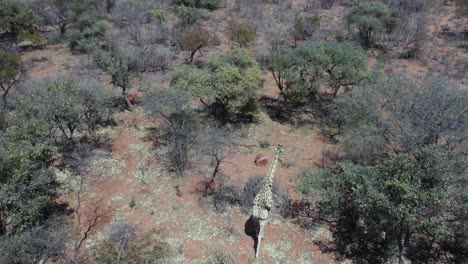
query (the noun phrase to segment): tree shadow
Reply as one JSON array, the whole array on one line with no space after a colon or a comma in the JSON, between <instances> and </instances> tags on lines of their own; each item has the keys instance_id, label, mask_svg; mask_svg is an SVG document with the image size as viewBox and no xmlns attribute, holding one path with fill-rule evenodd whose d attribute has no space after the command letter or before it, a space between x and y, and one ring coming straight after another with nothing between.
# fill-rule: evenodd
<instances>
[{"instance_id":1,"label":"tree shadow","mask_svg":"<svg viewBox=\"0 0 468 264\"><path fill-rule=\"evenodd\" d=\"M263 96L260 100L261 103L266 112L271 119L282 124L292 125L297 127L309 125L318 125L322 126L325 122L328 115L327 106L331 102L330 98L312 99L307 102L302 104L294 103L280 99L267 96Z\"/></svg>"}]
</instances>

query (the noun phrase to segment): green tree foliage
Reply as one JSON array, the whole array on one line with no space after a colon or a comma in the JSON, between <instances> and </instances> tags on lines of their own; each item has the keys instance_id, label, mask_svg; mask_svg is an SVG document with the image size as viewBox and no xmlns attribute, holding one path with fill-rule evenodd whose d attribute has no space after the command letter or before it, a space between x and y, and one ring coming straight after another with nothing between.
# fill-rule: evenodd
<instances>
[{"instance_id":1,"label":"green tree foliage","mask_svg":"<svg viewBox=\"0 0 468 264\"><path fill-rule=\"evenodd\" d=\"M199 22L201 18L201 12L197 9L196 8L182 5L181 6L177 6L174 10L175 15L178 17L178 21L176 25L176 29L177 27L182 32Z\"/></svg>"},{"instance_id":2,"label":"green tree foliage","mask_svg":"<svg viewBox=\"0 0 468 264\"><path fill-rule=\"evenodd\" d=\"M338 252L348 257L366 261L370 263L381 263L398 258L401 264L409 257L412 261L423 261L438 260L444 250L442 245L446 239L456 239L460 232L456 229L463 220L454 216L456 211L461 209L466 211L466 202L461 202L459 193L463 188L459 174L453 170L453 166L450 156L446 152L433 148L421 150L416 160L404 155L393 156L381 163L373 166L357 165L346 161L337 168L332 168L316 173L306 171L302 184L304 190L316 194L320 194L320 207L322 215L331 222ZM452 262L458 258L466 258L461 251L449 257Z\"/></svg>"},{"instance_id":3,"label":"green tree foliage","mask_svg":"<svg viewBox=\"0 0 468 264\"><path fill-rule=\"evenodd\" d=\"M361 48L350 43L342 42L344 43L308 43L301 45L296 48L287 50L286 52L276 57L268 66L274 77L282 96L286 99L296 102L303 102L308 99L317 94L319 85L322 81L326 83L334 96L335 97L341 87L348 88L352 85L358 82L365 76L367 69L367 57L365 53Z\"/></svg>"},{"instance_id":4,"label":"green tree foliage","mask_svg":"<svg viewBox=\"0 0 468 264\"><path fill-rule=\"evenodd\" d=\"M92 135L99 126L108 123L112 112L111 108L112 98L110 94L102 89L97 83L80 83L74 80L68 79L63 80L49 81L36 87L30 94L20 97L15 103L18 108L17 114L20 118L33 120L39 128L42 128L43 137L55 138L58 133L70 143L75 141L76 132L87 132Z\"/></svg>"},{"instance_id":5,"label":"green tree foliage","mask_svg":"<svg viewBox=\"0 0 468 264\"><path fill-rule=\"evenodd\" d=\"M0 27L7 33L13 36L17 40L29 40L33 42L38 42L41 38L36 29L36 25L42 20L32 9L28 8L22 3L20 1L10 0L0 0Z\"/></svg>"},{"instance_id":6,"label":"green tree foliage","mask_svg":"<svg viewBox=\"0 0 468 264\"><path fill-rule=\"evenodd\" d=\"M252 43L255 41L255 37L256 33L254 28L249 25L245 23L237 22L231 19L228 23L227 32L227 36L230 41L237 44L241 47L247 47Z\"/></svg>"},{"instance_id":7,"label":"green tree foliage","mask_svg":"<svg viewBox=\"0 0 468 264\"><path fill-rule=\"evenodd\" d=\"M361 2L356 6L351 8L346 15L344 19L350 31L357 29L359 41L364 48L370 48L378 41L378 36L385 33L389 33L396 27L398 20L394 14L393 14L388 6L381 2L365 2Z\"/></svg>"},{"instance_id":8,"label":"green tree foliage","mask_svg":"<svg viewBox=\"0 0 468 264\"><path fill-rule=\"evenodd\" d=\"M15 83L17 82L20 71L22 65L22 61L20 55L3 51L0 51L0 87L3 93L2 95L3 103L7 104L6 103L7 97Z\"/></svg>"},{"instance_id":9,"label":"green tree foliage","mask_svg":"<svg viewBox=\"0 0 468 264\"><path fill-rule=\"evenodd\" d=\"M436 75L431 75L416 79L395 76L387 77L377 76L371 80L361 84L353 89L350 93L336 99L331 107L332 115L336 122L344 131L342 142L349 155L347 158L357 161L362 160L373 161L381 159L391 153L403 153L412 154L425 147L438 146L462 156L466 153L467 140L465 136L468 126L468 114L466 108L468 93L455 86L445 77Z\"/></svg>"},{"instance_id":10,"label":"green tree foliage","mask_svg":"<svg viewBox=\"0 0 468 264\"><path fill-rule=\"evenodd\" d=\"M252 56L247 50L238 48L219 55L210 60L206 69L200 70L190 66L181 67L172 75L171 85L190 92L194 96L200 98L203 103L210 108L215 116L225 121L242 117L251 117L257 110L257 100L260 96L263 82L258 64Z\"/></svg>"},{"instance_id":11,"label":"green tree foliage","mask_svg":"<svg viewBox=\"0 0 468 264\"><path fill-rule=\"evenodd\" d=\"M172 0L173 4L179 6L183 5L184 6L199 8L204 8L210 10L214 10L220 7L220 0Z\"/></svg>"},{"instance_id":12,"label":"green tree foliage","mask_svg":"<svg viewBox=\"0 0 468 264\"><path fill-rule=\"evenodd\" d=\"M56 190L58 186L54 172L50 167L51 159L56 153L51 141L40 136L44 134L36 119L24 119L14 113L7 113L4 127L0 131L0 263L35 263L62 255L66 249L65 240L67 236L66 226L62 217L64 207L56 201L57 194Z\"/></svg>"},{"instance_id":13,"label":"green tree foliage","mask_svg":"<svg viewBox=\"0 0 468 264\"><path fill-rule=\"evenodd\" d=\"M163 9L153 9L153 10L149 10L147 13L147 21L151 23L151 22L155 22L162 23L166 21L166 15Z\"/></svg>"},{"instance_id":14,"label":"green tree foliage","mask_svg":"<svg viewBox=\"0 0 468 264\"><path fill-rule=\"evenodd\" d=\"M2 135L2 141L0 142L2 149L2 162L0 166L0 234L13 234L28 228L48 217L55 205L54 197L56 185L53 173L46 167L53 152L50 147L44 144L36 145L32 145L26 141L16 141L11 139L15 137L8 132Z\"/></svg>"},{"instance_id":15,"label":"green tree foliage","mask_svg":"<svg viewBox=\"0 0 468 264\"><path fill-rule=\"evenodd\" d=\"M103 40L106 30L110 28L111 26L109 22L105 20L98 20L92 16L87 14L84 14L78 18L73 28L69 31L68 35L70 39L70 47L73 51L82 52L88 52L96 45L99 40Z\"/></svg>"},{"instance_id":16,"label":"green tree foliage","mask_svg":"<svg viewBox=\"0 0 468 264\"><path fill-rule=\"evenodd\" d=\"M107 43L108 47L107 51L95 46L92 51L93 59L97 66L111 75L111 82L114 86L119 87L127 109L132 110L132 105L128 97L128 93L132 86L132 81L139 69L138 65L135 63L133 55L124 49L125 43L120 42L115 39L108 39Z\"/></svg>"}]
</instances>

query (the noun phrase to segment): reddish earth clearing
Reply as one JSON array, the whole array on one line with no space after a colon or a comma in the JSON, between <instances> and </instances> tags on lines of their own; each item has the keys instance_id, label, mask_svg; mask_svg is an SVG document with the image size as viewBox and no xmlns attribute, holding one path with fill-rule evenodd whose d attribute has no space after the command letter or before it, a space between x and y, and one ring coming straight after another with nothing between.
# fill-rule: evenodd
<instances>
[{"instance_id":1,"label":"reddish earth clearing","mask_svg":"<svg viewBox=\"0 0 468 264\"><path fill-rule=\"evenodd\" d=\"M116 116L119 127L100 131L109 138L109 152L92 164L84 184L82 211L84 215L91 213L93 207L98 204L107 214L85 242L85 247L89 248L101 240L110 223L121 220L136 224L142 233L153 228L160 230L163 239L171 245L170 263L204 263L212 255L221 252L234 258L237 263L250 263L254 261L254 241L244 233L244 225L249 216L236 208L229 208L223 213L216 213L210 203L203 199L197 188L208 170L191 171L187 177L177 178L166 173L160 157L163 150L153 148L153 142L148 138L147 129L155 127L155 123L145 117L142 108L137 106L134 112L121 113ZM303 168L317 167L322 158L322 151L330 146L310 126L297 129L271 120L266 113L262 113L258 123L249 127L240 145L252 147L239 147L233 156L222 167L222 173L229 176L228 182L242 188L250 176L265 175L269 166L256 166L254 162L256 155L263 154L271 161L276 143L284 145L286 153L276 174L281 187L290 197L298 199L295 175ZM267 227L260 255L261 263L334 263L333 255L322 252L315 242L331 240L330 232L324 227L306 230L279 216L278 212L273 211L270 223ZM62 45L55 45L47 49L24 52L23 58L28 65L27 76L33 80L67 75L78 76L91 70L88 55L71 55L67 47ZM437 35L435 44L427 49L428 56L419 60L391 60L385 68L385 72L406 72L410 74L424 73L431 69L445 71L458 76L457 82L466 88L468 79L463 68L441 65L443 54L438 51L445 42ZM61 198L69 202L72 207L76 207L76 180L71 179L64 173L63 181L68 183L70 192ZM278 91L270 74L265 72L265 95L274 98L278 98ZM437 21L433 21L432 33L441 24L455 27L455 18L451 17L451 8ZM339 6L323 13L338 25L343 9ZM196 59L204 61L216 53L229 47L225 42L219 47L205 52ZM466 63L466 54L453 48L444 51L457 55L461 64ZM222 19L226 14L222 9L213 13L214 21L220 21L222 29L226 26ZM109 77L94 70L103 84L108 85ZM270 143L270 147L262 148L258 147L260 141ZM182 196L178 195L174 186L179 186ZM375 65L375 59L371 59L371 65ZM136 206L129 206L132 200ZM461 20L466 27L466 19ZM300 5L300 1L293 4Z\"/></svg>"}]
</instances>

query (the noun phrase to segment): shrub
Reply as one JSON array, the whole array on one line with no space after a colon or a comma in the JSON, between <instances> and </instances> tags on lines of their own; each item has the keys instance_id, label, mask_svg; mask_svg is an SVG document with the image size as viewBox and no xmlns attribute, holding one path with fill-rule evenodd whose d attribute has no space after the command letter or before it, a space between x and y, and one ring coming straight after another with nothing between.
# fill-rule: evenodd
<instances>
[{"instance_id":1,"label":"shrub","mask_svg":"<svg viewBox=\"0 0 468 264\"><path fill-rule=\"evenodd\" d=\"M151 230L140 237L136 233L136 227L124 222L111 225L110 229L105 240L95 247L93 251L94 259L95 263L164 263L164 259L168 256L168 252L169 248L168 244L162 241L159 234L155 230Z\"/></svg>"},{"instance_id":2,"label":"shrub","mask_svg":"<svg viewBox=\"0 0 468 264\"><path fill-rule=\"evenodd\" d=\"M256 33L254 28L247 24L230 20L228 23L227 31L228 29L227 35L229 40L237 44L241 47L245 47L249 46L253 41L254 43Z\"/></svg>"},{"instance_id":3,"label":"shrub","mask_svg":"<svg viewBox=\"0 0 468 264\"><path fill-rule=\"evenodd\" d=\"M379 34L389 33L394 29L398 22L398 20L387 5L380 2L362 2L356 6L351 8L345 16L345 21L351 31L355 27L358 32L358 37L360 42L363 47L370 48L378 41Z\"/></svg>"},{"instance_id":4,"label":"shrub","mask_svg":"<svg viewBox=\"0 0 468 264\"><path fill-rule=\"evenodd\" d=\"M201 12L197 9L193 7L182 5L181 6L177 6L174 10L175 15L178 17L178 21L176 25L176 27L182 29L182 31L186 30L186 29L195 24L201 19Z\"/></svg>"},{"instance_id":5,"label":"shrub","mask_svg":"<svg viewBox=\"0 0 468 264\"><path fill-rule=\"evenodd\" d=\"M159 23L162 23L166 21L166 16L164 10L160 9L155 9L147 12L147 21L150 22L150 23L155 21Z\"/></svg>"},{"instance_id":6,"label":"shrub","mask_svg":"<svg viewBox=\"0 0 468 264\"><path fill-rule=\"evenodd\" d=\"M104 20L97 20L93 18L89 15L82 15L78 20L75 26L68 32L68 36L70 40L70 47L73 51L80 52L89 52L91 47L97 44L98 41L103 39L105 31L111 27L110 23Z\"/></svg>"},{"instance_id":7,"label":"shrub","mask_svg":"<svg viewBox=\"0 0 468 264\"><path fill-rule=\"evenodd\" d=\"M10 93L11 89L17 82L20 71L22 64L21 58L18 54L6 52L4 51L0 51L0 87L3 93L2 96L3 103L6 104L7 102L7 97Z\"/></svg>"},{"instance_id":8,"label":"shrub","mask_svg":"<svg viewBox=\"0 0 468 264\"><path fill-rule=\"evenodd\" d=\"M36 42L41 39L41 38L37 30L37 25L42 19L31 9L26 7L21 1L9 0L2 0L0 3L0 27L7 33L13 36L17 40L31 40L32 42Z\"/></svg>"},{"instance_id":9,"label":"shrub","mask_svg":"<svg viewBox=\"0 0 468 264\"><path fill-rule=\"evenodd\" d=\"M167 142L169 146L169 150L166 154L169 169L174 171L181 175L190 167L190 148L196 144L196 137L203 123L202 117L191 107L192 97L186 92L175 89L164 89L152 88L147 91L144 103L146 112L162 120L165 125L164 129L167 134Z\"/></svg>"},{"instance_id":10,"label":"shrub","mask_svg":"<svg viewBox=\"0 0 468 264\"><path fill-rule=\"evenodd\" d=\"M217 46L220 42L218 38L214 35L209 33L207 29L200 25L198 25L193 27L179 36L176 40L176 42L178 49L185 51L189 53L188 62L192 64L196 52L200 50L205 47L213 46Z\"/></svg>"},{"instance_id":11,"label":"shrub","mask_svg":"<svg viewBox=\"0 0 468 264\"><path fill-rule=\"evenodd\" d=\"M221 1L219 0L173 0L173 4L176 5L180 6L181 5L198 8L203 8L211 10L214 10L220 7Z\"/></svg>"},{"instance_id":12,"label":"shrub","mask_svg":"<svg viewBox=\"0 0 468 264\"><path fill-rule=\"evenodd\" d=\"M319 15L314 15L302 16L298 14L295 17L293 35L295 46L296 46L298 41L307 39L307 38L311 37L316 30L320 27L320 21L321 19Z\"/></svg>"},{"instance_id":13,"label":"shrub","mask_svg":"<svg viewBox=\"0 0 468 264\"><path fill-rule=\"evenodd\" d=\"M59 133L62 137L66 139L72 144L75 140L75 136L76 132L88 132L92 135L100 125L107 125L112 113L111 106L112 98L110 94L104 91L96 82L88 81L78 81L71 79L60 79L53 81L48 81L38 86L29 94L19 97L15 103L18 107L17 114L23 118L32 118L41 125L48 128L51 137L56 136L55 133Z\"/></svg>"},{"instance_id":14,"label":"shrub","mask_svg":"<svg viewBox=\"0 0 468 264\"><path fill-rule=\"evenodd\" d=\"M226 255L223 253L218 253L213 257L212 257L208 260L207 264L235 264L235 263L234 259L230 256Z\"/></svg>"}]
</instances>

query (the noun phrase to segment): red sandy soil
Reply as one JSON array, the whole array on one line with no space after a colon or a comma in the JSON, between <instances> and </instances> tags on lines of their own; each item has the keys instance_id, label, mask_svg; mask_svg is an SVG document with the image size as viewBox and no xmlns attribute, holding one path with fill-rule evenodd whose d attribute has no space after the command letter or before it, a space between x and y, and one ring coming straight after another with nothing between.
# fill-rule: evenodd
<instances>
[{"instance_id":1,"label":"red sandy soil","mask_svg":"<svg viewBox=\"0 0 468 264\"><path fill-rule=\"evenodd\" d=\"M161 231L161 236L171 245L172 251L167 263L204 263L213 254L222 252L233 257L237 263L248 263L254 261L253 239L244 234L244 225L249 216L243 213L237 208L229 208L223 213L214 213L213 206L203 199L197 189L205 176L195 172L181 179L165 174L159 152L151 149L152 141L147 137L146 129L155 127L155 123L144 117L140 106L133 112L120 113L118 117L119 126L110 143L112 158L122 162L122 167L118 177L101 177L97 179L88 179L83 197L83 214L89 214L94 204L100 203L101 207L107 210L108 215L93 232L86 246L90 245L102 238L110 223L123 219L136 224L142 233L153 228ZM262 117L259 125L255 125L248 129L245 145L258 145L259 141L269 142L272 146L264 149L257 147L239 147L236 152L222 167L222 173L229 176L229 182L240 187L244 185L248 177L265 175L269 167L259 167L254 164L255 155L263 153L271 162L276 144L283 144L287 152L282 158L283 163L278 168L276 175L282 189L295 199L300 197L296 190L295 174L303 168L315 167L321 160L323 150L329 146L318 134L309 128L297 129L275 122L266 117ZM277 212L272 212L270 224L266 228L265 237L260 254L261 263L334 263L333 255L321 252L314 241L330 239L324 227L314 230L305 230L280 217ZM48 77L52 78L73 73L76 65L89 63L87 55L71 55L67 47L63 45L55 45L47 49L24 52L23 59L27 64L27 78L38 80ZM385 71L402 71L412 74L424 73L438 65L436 58L424 58L420 60L395 60ZM265 84L265 95L276 99L279 94L271 74L264 72ZM159 171L158 175L146 182L141 182L134 176L140 164L145 164L147 172ZM223 43L218 47L204 51L196 59L204 61L229 47L226 39L222 39ZM339 6L322 14L335 24L339 24L339 17L343 12L343 7ZM76 197L72 194L62 197L74 207ZM450 23L454 20L446 17L453 12L449 12L443 16L441 24ZM224 10L214 12L215 17L222 18ZM177 196L174 186L178 185L183 195ZM40 62L32 62L33 58L39 59L43 57L47 60ZM463 85L468 83L466 75L459 83ZM226 26L224 21L217 31L222 32ZM130 209L129 203L134 198L136 206ZM99 75L103 82L109 78L105 75ZM132 146L137 146L141 153L132 150ZM293 5L302 5L301 1L294 1Z\"/></svg>"}]
</instances>

